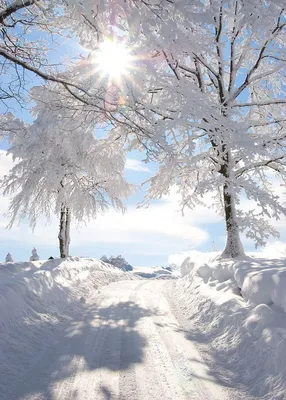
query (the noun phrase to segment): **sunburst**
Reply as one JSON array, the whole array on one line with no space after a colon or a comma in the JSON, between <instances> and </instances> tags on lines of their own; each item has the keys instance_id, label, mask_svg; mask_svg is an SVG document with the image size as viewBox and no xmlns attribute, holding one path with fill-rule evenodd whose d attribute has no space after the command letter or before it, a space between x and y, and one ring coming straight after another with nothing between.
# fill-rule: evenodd
<instances>
[{"instance_id":1,"label":"sunburst","mask_svg":"<svg viewBox=\"0 0 286 400\"><path fill-rule=\"evenodd\" d=\"M93 58L93 62L97 72L101 78L108 77L112 80L118 81L125 76L128 76L132 68L133 57L127 47L125 47L123 43L115 40L106 40L102 42L98 50L94 53Z\"/></svg>"}]
</instances>

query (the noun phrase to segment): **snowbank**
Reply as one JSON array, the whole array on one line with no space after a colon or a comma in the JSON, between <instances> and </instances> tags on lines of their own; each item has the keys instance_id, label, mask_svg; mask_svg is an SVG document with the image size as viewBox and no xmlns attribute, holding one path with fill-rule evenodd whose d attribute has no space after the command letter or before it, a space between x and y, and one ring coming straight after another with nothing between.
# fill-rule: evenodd
<instances>
[{"instance_id":1,"label":"snowbank","mask_svg":"<svg viewBox=\"0 0 286 400\"><path fill-rule=\"evenodd\" d=\"M286 312L286 259L279 258L281 259L260 259L236 262L234 266L234 278L241 290L242 296L247 300L256 305L261 304L273 305L273 304L282 309Z\"/></svg>"},{"instance_id":2,"label":"snowbank","mask_svg":"<svg viewBox=\"0 0 286 400\"><path fill-rule=\"evenodd\" d=\"M286 312L286 258L269 259L245 257L240 260L221 259L216 257L216 253L201 253L194 251L193 254L186 258L181 266L181 275L185 276L189 274L193 277L197 275L203 279L205 283L210 282L214 282L221 283L224 287L223 283L233 279L237 286L236 292L241 294L245 300L254 305L263 304L271 305L273 304Z\"/></svg>"},{"instance_id":3,"label":"snowbank","mask_svg":"<svg viewBox=\"0 0 286 400\"><path fill-rule=\"evenodd\" d=\"M183 312L190 322L190 330L188 334L192 340L197 341L210 365L214 377L227 385L238 385L244 387L247 395L255 396L262 399L272 399L281 400L286 398L286 307L286 260L281 258L277 259L255 259L246 257L237 261L218 259L209 254L200 254L196 252L182 263L182 272L183 278L176 283L175 288Z\"/></svg>"},{"instance_id":4,"label":"snowbank","mask_svg":"<svg viewBox=\"0 0 286 400\"><path fill-rule=\"evenodd\" d=\"M75 301L83 296L87 296L99 287L120 279L126 279L127 275L118 269L107 265L100 261L89 259L82 259L75 257L63 261L60 259L51 260L44 263L38 269L32 262L0 264L0 313L1 317L0 326L4 326L10 323L18 322L18 318L26 317L43 311L47 314L52 306L52 311L56 308L60 309L68 307L70 303Z\"/></svg>"},{"instance_id":5,"label":"snowbank","mask_svg":"<svg viewBox=\"0 0 286 400\"><path fill-rule=\"evenodd\" d=\"M91 259L83 259L74 257L63 261L59 259L51 260L45 262L1 263L0 268L0 376L5 376L15 380L15 385L20 381L24 371L32 365L39 352L51 344L51 331L60 330L64 322L68 320L75 313L80 312L89 295L98 293L100 287L114 281L125 279L132 279L132 275L99 261ZM0 392L3 397L6 391L2 384Z\"/></svg>"}]
</instances>

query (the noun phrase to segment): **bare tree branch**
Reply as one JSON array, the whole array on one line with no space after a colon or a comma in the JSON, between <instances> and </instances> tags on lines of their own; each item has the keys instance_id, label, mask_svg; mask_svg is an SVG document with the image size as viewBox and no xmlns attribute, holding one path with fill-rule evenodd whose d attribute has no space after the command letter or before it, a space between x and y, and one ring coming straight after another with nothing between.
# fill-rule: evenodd
<instances>
[{"instance_id":1,"label":"bare tree branch","mask_svg":"<svg viewBox=\"0 0 286 400\"><path fill-rule=\"evenodd\" d=\"M259 107L271 105L282 104L286 104L286 100L284 99L278 100L279 99L275 100L271 100L262 102L257 102L241 103L233 104L232 107L248 107L255 106Z\"/></svg>"},{"instance_id":2,"label":"bare tree branch","mask_svg":"<svg viewBox=\"0 0 286 400\"><path fill-rule=\"evenodd\" d=\"M0 12L0 24L3 24L6 18L7 18L19 10L30 6L34 4L35 4L35 0L25 0L17 1L17 0L7 7L7 8Z\"/></svg>"}]
</instances>

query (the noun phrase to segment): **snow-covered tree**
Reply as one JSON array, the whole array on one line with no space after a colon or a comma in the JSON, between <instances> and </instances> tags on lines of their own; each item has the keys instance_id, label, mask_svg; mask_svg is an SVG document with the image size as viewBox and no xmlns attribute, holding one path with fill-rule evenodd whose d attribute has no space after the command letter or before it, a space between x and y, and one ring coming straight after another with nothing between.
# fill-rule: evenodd
<instances>
[{"instance_id":1,"label":"snow-covered tree","mask_svg":"<svg viewBox=\"0 0 286 400\"><path fill-rule=\"evenodd\" d=\"M60 98L58 103L53 103L55 107L48 107L42 100L41 96L44 92L40 89L34 89L39 91L37 104L34 109L36 118L33 124L20 131L14 138L9 152L13 155L16 162L10 173L6 176L2 184L5 194L14 194L9 210L11 217L10 228L17 219L28 218L33 229L39 216L45 216L48 220L53 212L60 216L59 243L61 257L67 257L69 253L71 216L77 221L93 218L99 213L105 211L110 206L123 212L125 208L121 199L126 197L130 194L132 187L128 185L123 176L125 157L120 139L111 135L97 140L94 135L95 113L86 113L82 119L77 119L77 112L73 107L69 108L66 100L64 107ZM46 101L49 101L50 91L46 95Z\"/></svg>"},{"instance_id":2,"label":"snow-covered tree","mask_svg":"<svg viewBox=\"0 0 286 400\"><path fill-rule=\"evenodd\" d=\"M84 47L92 50L97 47L97 36L94 32L95 25L91 27L85 16L78 13L75 7L64 0L55 1L51 0L0 0L0 26L1 30L0 41L0 71L1 76L0 101L2 116L0 114L0 134L10 132L10 126L1 123L1 117L17 112L17 108L21 107L30 108L30 100L28 94L31 87L36 84L56 83L70 95L79 96L84 96L87 90L78 87L78 80L69 74L69 67L82 58L82 54L86 53L83 47L76 53L74 47L71 55L70 45L80 41Z\"/></svg>"},{"instance_id":3,"label":"snow-covered tree","mask_svg":"<svg viewBox=\"0 0 286 400\"><path fill-rule=\"evenodd\" d=\"M9 263L7 262L13 262L13 259L10 253L8 252L7 256L6 254L5 262Z\"/></svg>"},{"instance_id":4,"label":"snow-covered tree","mask_svg":"<svg viewBox=\"0 0 286 400\"><path fill-rule=\"evenodd\" d=\"M9 107L9 101L15 98L18 102L22 102L25 92L31 84L31 76L36 75L45 80L53 76L51 69L52 63L48 58L49 51L55 46L55 42L60 39L60 33L63 29L59 25L55 3L50 0L44 0L40 2L28 0L20 1L11 0L13 1L0 0L0 25L1 29L0 48L0 56L1 74L2 82L0 92L0 101ZM41 39L34 34L36 32L41 34ZM52 39L56 39L54 43Z\"/></svg>"},{"instance_id":5,"label":"snow-covered tree","mask_svg":"<svg viewBox=\"0 0 286 400\"><path fill-rule=\"evenodd\" d=\"M32 250L32 255L30 257L30 261L37 261L39 260L39 256L38 256L36 248L34 247Z\"/></svg>"},{"instance_id":6,"label":"snow-covered tree","mask_svg":"<svg viewBox=\"0 0 286 400\"><path fill-rule=\"evenodd\" d=\"M212 195L211 205L224 214L228 241L222 255L234 257L244 253L239 237L239 230L243 231L259 245L263 245L269 234L278 235L268 222L266 218L279 218L285 211L280 199L273 191L269 177L273 171L280 179L286 179L285 166L285 66L286 62L285 45L285 5L283 1L239 0L186 1L182 0L145 2L121 2L103 2L67 0L91 21L96 23L97 30L101 35L114 33L114 26L120 29L128 38L132 53L137 59L134 70L129 72L131 79L118 88L117 98L125 94L128 100L123 107L117 109L118 133L123 134L126 124L135 139L131 143L134 147L147 150L147 156L160 162L159 172L151 179L148 199L158 199L176 185L181 196L182 209L203 203L208 194ZM247 211L239 206L242 196L252 200L256 206ZM111 17L112 23L107 23Z\"/></svg>"},{"instance_id":7,"label":"snow-covered tree","mask_svg":"<svg viewBox=\"0 0 286 400\"><path fill-rule=\"evenodd\" d=\"M238 0L185 1L181 0L135 1L67 0L58 5L55 22L60 21L62 16L70 25L68 31L78 36L83 46L91 50L89 57L74 69L62 71L60 75L43 77L48 83L44 91L37 89L32 92L32 98L39 102L45 102L57 122L57 113L69 116L61 119L65 127L70 118L81 126L94 127L102 123L112 130L111 135L122 143L126 137L130 147L146 151L148 159L157 160L160 164L159 172L151 179L147 200L156 199L167 194L175 184L181 197L181 206L193 208L197 204L204 203L209 193L213 197L211 205L224 214L226 223L227 241L223 256L236 256L243 252L238 230L242 230L259 245L263 245L269 234L277 234L264 217L277 218L286 212L271 187L268 170L285 180L285 101L283 89L285 85L283 68L286 61L284 42L285 20L284 1ZM102 79L95 66L99 57L98 46L106 37L116 38L129 46L133 62L120 81L109 79ZM257 205L246 211L240 206L240 199L245 196ZM120 58L118 53L113 64L119 64Z\"/></svg>"}]
</instances>

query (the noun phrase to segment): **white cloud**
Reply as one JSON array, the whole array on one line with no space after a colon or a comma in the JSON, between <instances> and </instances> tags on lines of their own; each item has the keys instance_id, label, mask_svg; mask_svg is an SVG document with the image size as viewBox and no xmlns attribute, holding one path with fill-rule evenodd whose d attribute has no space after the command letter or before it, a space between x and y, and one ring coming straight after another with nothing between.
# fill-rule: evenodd
<instances>
[{"instance_id":1,"label":"white cloud","mask_svg":"<svg viewBox=\"0 0 286 400\"><path fill-rule=\"evenodd\" d=\"M86 226L85 231L91 230L93 232L100 231L102 236L97 239L100 241L111 241L114 234L121 235L114 240L121 241L140 242L144 241L145 235L151 234L160 234L164 236L176 237L189 240L195 243L199 242L207 235L204 231L194 226L186 219L182 217L180 213L176 212L169 204L163 204L161 205L152 205L146 209L137 209L133 207L129 208L126 214L122 215L113 211L108 212L104 216L100 216L95 220Z\"/></svg>"},{"instance_id":2,"label":"white cloud","mask_svg":"<svg viewBox=\"0 0 286 400\"><path fill-rule=\"evenodd\" d=\"M180 267L183 262L186 258L191 256L194 253L191 251L184 251L178 253L170 254L168 258L168 263L170 264L174 264L179 267Z\"/></svg>"},{"instance_id":3,"label":"white cloud","mask_svg":"<svg viewBox=\"0 0 286 400\"><path fill-rule=\"evenodd\" d=\"M6 174L7 174L12 167L13 165L12 156L8 154L5 150L1 150L0 148L0 179Z\"/></svg>"},{"instance_id":4,"label":"white cloud","mask_svg":"<svg viewBox=\"0 0 286 400\"><path fill-rule=\"evenodd\" d=\"M101 243L106 245L110 244L111 248L115 244L128 247L133 254L163 255L167 256L171 252L187 249L195 248L207 242L209 236L206 230L202 229L192 223L192 219L190 215L183 217L177 210L171 202L166 201L161 204L153 204L147 209L137 209L132 205L124 215L111 210L104 215L99 215L96 219L77 229L73 227L72 232L72 241L71 246L75 248L88 247ZM27 245L38 246L57 246L57 240L58 222L55 216L50 225L46 225L44 220L39 220L33 233L27 223L22 223L8 231L4 228L9 221L3 217L3 204L1 201L0 220L0 240L7 242L12 241Z\"/></svg>"},{"instance_id":5,"label":"white cloud","mask_svg":"<svg viewBox=\"0 0 286 400\"><path fill-rule=\"evenodd\" d=\"M173 192L169 197L165 196L162 201L155 203L151 203L148 208L137 208L133 206L129 206L127 212L123 215L112 210L104 215L100 215L97 219L91 222L81 229L73 233L73 241L80 245L88 242L113 243L130 243L133 247L133 253L163 254L168 255L172 251L191 249L201 246L209 240L209 235L204 225L220 222L222 221L221 217L217 215L211 210L202 207L198 207L194 210L186 210L183 217L178 203L179 197Z\"/></svg>"},{"instance_id":6,"label":"white cloud","mask_svg":"<svg viewBox=\"0 0 286 400\"><path fill-rule=\"evenodd\" d=\"M261 250L257 252L250 252L255 256L259 256L263 257L276 258L285 257L286 255L286 242L279 241L275 240L277 241L270 241L265 247L261 248Z\"/></svg>"},{"instance_id":7,"label":"white cloud","mask_svg":"<svg viewBox=\"0 0 286 400\"><path fill-rule=\"evenodd\" d=\"M183 218L190 221L190 223L197 225L206 225L223 222L223 217L221 216L212 209L210 207L214 202L213 198L213 194L209 194L205 195L203 200L207 207L200 206L196 206L195 209L191 210L187 208L184 209L184 214ZM178 213L182 215L181 207L180 202L180 198L179 194L177 194L175 189L173 189L168 196L163 196L162 200L168 204Z\"/></svg>"},{"instance_id":8,"label":"white cloud","mask_svg":"<svg viewBox=\"0 0 286 400\"><path fill-rule=\"evenodd\" d=\"M150 172L150 170L145 164L138 160L137 159L127 158L125 166L126 169L135 171L140 172Z\"/></svg>"}]
</instances>

